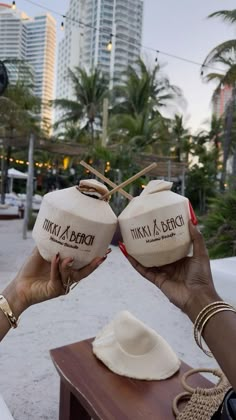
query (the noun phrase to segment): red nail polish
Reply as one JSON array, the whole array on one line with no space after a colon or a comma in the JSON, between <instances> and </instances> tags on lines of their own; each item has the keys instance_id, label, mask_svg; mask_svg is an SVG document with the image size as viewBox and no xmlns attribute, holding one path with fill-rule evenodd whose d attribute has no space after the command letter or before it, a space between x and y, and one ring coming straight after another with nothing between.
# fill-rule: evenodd
<instances>
[{"instance_id":1,"label":"red nail polish","mask_svg":"<svg viewBox=\"0 0 236 420\"><path fill-rule=\"evenodd\" d=\"M128 253L124 244L125 243L119 242L119 247L124 256L127 257L128 255Z\"/></svg>"},{"instance_id":2,"label":"red nail polish","mask_svg":"<svg viewBox=\"0 0 236 420\"><path fill-rule=\"evenodd\" d=\"M198 220L196 216L192 206L189 200L189 205L191 220L194 225L197 225L198 224Z\"/></svg>"}]
</instances>

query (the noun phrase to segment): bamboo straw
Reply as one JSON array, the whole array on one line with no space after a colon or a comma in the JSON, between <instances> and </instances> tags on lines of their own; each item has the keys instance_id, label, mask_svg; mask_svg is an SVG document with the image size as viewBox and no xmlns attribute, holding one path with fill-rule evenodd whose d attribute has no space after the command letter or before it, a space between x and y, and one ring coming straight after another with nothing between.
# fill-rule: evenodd
<instances>
[{"instance_id":1,"label":"bamboo straw","mask_svg":"<svg viewBox=\"0 0 236 420\"><path fill-rule=\"evenodd\" d=\"M103 175L91 166L86 163L87 162L81 161L80 164L87 169L92 173L101 179L106 183L112 187L115 188L117 187L117 185ZM133 199L133 196L128 193L122 189L119 188L119 193L120 193L128 199L131 200Z\"/></svg>"},{"instance_id":2,"label":"bamboo straw","mask_svg":"<svg viewBox=\"0 0 236 420\"><path fill-rule=\"evenodd\" d=\"M130 178L119 185L117 186L112 190L108 193L107 193L99 199L103 200L105 199L110 195L111 195L117 191L121 188L122 188L126 186L134 181L138 178L155 168L157 165L156 163L152 163L152 164L142 170L135 175Z\"/></svg>"}]
</instances>

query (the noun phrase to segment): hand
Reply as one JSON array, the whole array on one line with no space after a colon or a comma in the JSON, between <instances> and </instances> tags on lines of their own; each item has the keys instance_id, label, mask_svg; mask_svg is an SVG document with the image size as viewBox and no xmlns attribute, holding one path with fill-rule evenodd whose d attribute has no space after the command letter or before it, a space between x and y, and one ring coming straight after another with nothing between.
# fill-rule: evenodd
<instances>
[{"instance_id":1,"label":"hand","mask_svg":"<svg viewBox=\"0 0 236 420\"><path fill-rule=\"evenodd\" d=\"M103 258L98 257L93 260L90 264L80 270L73 270L71 267L72 258L67 258L60 262L60 258L59 255L55 256L52 261L51 264L43 259L36 248L35 248L32 254L25 263L17 275L13 282L15 286L15 293L20 306L19 312L21 312L31 305L39 303L66 294L66 286L68 282L68 278L72 279L73 283L79 281L93 272L106 259L106 255L111 251L109 249ZM6 290L6 294L13 289L11 283Z\"/></svg>"},{"instance_id":2,"label":"hand","mask_svg":"<svg viewBox=\"0 0 236 420\"><path fill-rule=\"evenodd\" d=\"M140 274L158 287L167 297L171 302L185 312L191 317L191 307L194 300L197 299L207 300L201 297L206 295L210 299L217 300L218 297L215 290L212 278L209 259L204 240L198 229L189 221L189 227L191 238L193 242L193 257L187 257L174 263L160 267L147 268L138 263L136 260L129 255L127 257L132 265Z\"/></svg>"}]
</instances>

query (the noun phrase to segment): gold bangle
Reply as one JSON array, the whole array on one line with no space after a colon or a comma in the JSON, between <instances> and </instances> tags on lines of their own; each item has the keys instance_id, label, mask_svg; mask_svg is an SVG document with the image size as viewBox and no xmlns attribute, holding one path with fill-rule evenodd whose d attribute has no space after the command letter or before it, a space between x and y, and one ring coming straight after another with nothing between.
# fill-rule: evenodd
<instances>
[{"instance_id":1,"label":"gold bangle","mask_svg":"<svg viewBox=\"0 0 236 420\"><path fill-rule=\"evenodd\" d=\"M227 307L223 308L219 308L217 309L207 317L206 318L203 323L199 331L199 345L202 350L207 354L210 353L212 356L212 353L207 350L203 348L202 343L202 337L203 331L207 323L210 319L212 317L218 313L222 312L223 311L230 311L236 313L236 310L232 307Z\"/></svg>"},{"instance_id":2,"label":"gold bangle","mask_svg":"<svg viewBox=\"0 0 236 420\"><path fill-rule=\"evenodd\" d=\"M194 325L197 325L205 315L205 313L211 310L212 310L212 308L216 306L225 305L226 303L222 301L216 301L212 303L207 305L207 306L203 308L197 316L195 320Z\"/></svg>"},{"instance_id":3,"label":"gold bangle","mask_svg":"<svg viewBox=\"0 0 236 420\"><path fill-rule=\"evenodd\" d=\"M9 323L11 328L17 328L18 324L18 320L13 313L8 303L8 302L3 295L0 295L0 308L6 317Z\"/></svg>"},{"instance_id":4,"label":"gold bangle","mask_svg":"<svg viewBox=\"0 0 236 420\"><path fill-rule=\"evenodd\" d=\"M211 352L203 348L202 341L202 337L203 331L207 323L210 319L211 317L220 312L225 311L231 311L236 313L236 309L234 307L227 303L223 301L218 301L210 304L201 310L196 319L194 325L194 338L196 343L201 349L204 353L210 357L213 357Z\"/></svg>"},{"instance_id":5,"label":"gold bangle","mask_svg":"<svg viewBox=\"0 0 236 420\"><path fill-rule=\"evenodd\" d=\"M215 309L225 307L230 307L230 305L222 301L218 301L220 302L215 302L211 304L206 306L199 314L196 319L194 325L194 336L195 340L199 346L198 337L199 331L202 324L202 323L208 314L213 312Z\"/></svg>"}]
</instances>

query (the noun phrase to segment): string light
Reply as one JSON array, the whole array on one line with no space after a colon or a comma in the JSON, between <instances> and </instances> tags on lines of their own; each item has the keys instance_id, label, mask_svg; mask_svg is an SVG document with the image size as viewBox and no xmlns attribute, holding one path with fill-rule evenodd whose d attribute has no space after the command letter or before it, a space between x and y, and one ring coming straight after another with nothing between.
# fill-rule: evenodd
<instances>
[{"instance_id":1,"label":"string light","mask_svg":"<svg viewBox=\"0 0 236 420\"><path fill-rule=\"evenodd\" d=\"M111 52L112 50L113 45L112 42L112 36L113 36L111 33L111 37L109 43L108 43L106 48L107 50L107 51Z\"/></svg>"},{"instance_id":2,"label":"string light","mask_svg":"<svg viewBox=\"0 0 236 420\"><path fill-rule=\"evenodd\" d=\"M12 9L15 10L16 8L16 2L14 1L12 1Z\"/></svg>"},{"instance_id":3,"label":"string light","mask_svg":"<svg viewBox=\"0 0 236 420\"><path fill-rule=\"evenodd\" d=\"M18 165L27 165L28 167L29 163L30 162L18 159L11 158L8 160L12 163L14 162ZM44 166L45 167L49 169L53 168L52 167L50 164L46 163L39 162L35 162L35 166L40 168ZM3 159L7 161L7 157L5 157L2 155L0 155L0 159Z\"/></svg>"},{"instance_id":4,"label":"string light","mask_svg":"<svg viewBox=\"0 0 236 420\"><path fill-rule=\"evenodd\" d=\"M156 53L157 54L155 60L155 61L158 65L158 58L159 50L157 50Z\"/></svg>"},{"instance_id":5,"label":"string light","mask_svg":"<svg viewBox=\"0 0 236 420\"><path fill-rule=\"evenodd\" d=\"M111 38L114 37L121 40L129 45L135 46L139 45L142 49L154 52L160 54L164 56L172 58L191 64L195 65L202 68L203 67L202 63L180 56L163 51L155 49L151 47L145 46L140 44L136 44L123 38L123 37L116 34L111 34ZM55 10L42 5L32 0L24 0L27 2L52 13L55 15L59 16L66 20L73 22L80 25L81 26L96 30L97 32L98 28L92 25L84 23L82 21L71 18L56 11ZM204 68L212 69L213 70L222 72L225 70L208 65L204 64ZM107 32L108 31L104 28L100 27L99 29L103 32ZM107 46L111 45L110 49L111 47L112 49L112 40L111 39Z\"/></svg>"}]
</instances>

